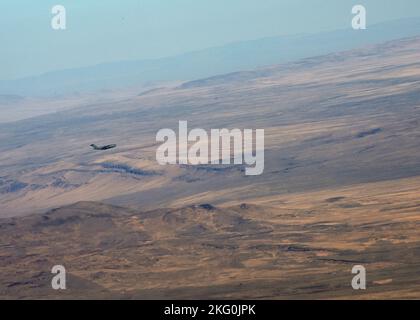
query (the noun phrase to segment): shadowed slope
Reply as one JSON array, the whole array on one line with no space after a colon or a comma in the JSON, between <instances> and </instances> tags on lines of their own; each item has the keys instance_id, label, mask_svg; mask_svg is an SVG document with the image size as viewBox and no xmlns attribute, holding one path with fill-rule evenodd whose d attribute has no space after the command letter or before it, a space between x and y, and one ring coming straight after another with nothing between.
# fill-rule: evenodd
<instances>
[{"instance_id":1,"label":"shadowed slope","mask_svg":"<svg viewBox=\"0 0 420 320\"><path fill-rule=\"evenodd\" d=\"M219 208L207 204L176 209L163 209L147 212L90 202L85 202L54 210L42 215L0 220L0 268L0 298L157 298L180 299L212 298L221 299L236 298L240 299L251 298L289 299L300 298L419 298L420 286L417 275L420 264L420 243L417 232L420 206L404 206L402 193L389 196L385 201L367 189L370 204L364 204L356 189L343 191L346 197L324 198L320 195L312 197L320 201L310 205L297 195L277 207L247 205ZM50 288L51 267L57 264L65 265L68 275L69 290L58 293ZM350 286L352 266L356 264L363 264L368 270L368 291L356 292Z\"/></svg>"}]
</instances>

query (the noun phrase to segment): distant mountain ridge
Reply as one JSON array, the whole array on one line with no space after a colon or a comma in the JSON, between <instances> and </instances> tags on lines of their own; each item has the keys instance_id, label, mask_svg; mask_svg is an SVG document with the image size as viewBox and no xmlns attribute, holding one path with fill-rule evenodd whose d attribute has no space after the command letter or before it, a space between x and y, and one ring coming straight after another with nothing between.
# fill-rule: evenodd
<instances>
[{"instance_id":1,"label":"distant mountain ridge","mask_svg":"<svg viewBox=\"0 0 420 320\"><path fill-rule=\"evenodd\" d=\"M77 92L91 91L103 89L113 89L123 87L178 80L194 80L228 73L297 60L313 56L347 50L370 44L374 44L406 37L420 35L420 17L393 21L368 26L367 30L358 31L347 29L330 32L283 37L275 37L229 44L224 46L206 49L176 56L153 60L126 61L107 63L89 67L56 71L36 76L10 81L0 81L0 94L31 95L47 96Z\"/></svg>"}]
</instances>

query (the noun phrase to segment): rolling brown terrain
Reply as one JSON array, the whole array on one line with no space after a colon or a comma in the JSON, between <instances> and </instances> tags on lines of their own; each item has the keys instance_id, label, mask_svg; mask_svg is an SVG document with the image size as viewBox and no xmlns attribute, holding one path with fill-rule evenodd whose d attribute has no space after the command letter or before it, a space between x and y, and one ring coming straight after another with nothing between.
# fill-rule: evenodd
<instances>
[{"instance_id":1,"label":"rolling brown terrain","mask_svg":"<svg viewBox=\"0 0 420 320\"><path fill-rule=\"evenodd\" d=\"M377 185L362 194L357 187L339 191L340 197L326 198L326 193L305 195L306 201L299 196L289 197L280 208L245 204L220 209L207 204L175 209L161 209L145 212L91 202L84 202L30 217L5 219L1 221L1 257L0 298L41 299L76 298L173 299L333 299L419 298L420 244L418 240L418 212L420 205L412 185L413 181L400 181L405 190L391 186L392 191L399 190L398 195L384 195L384 185ZM57 264L64 265L68 273L67 290L58 292L51 289L51 267ZM367 269L367 291L356 291L351 288L352 266L360 264Z\"/></svg>"},{"instance_id":2,"label":"rolling brown terrain","mask_svg":"<svg viewBox=\"0 0 420 320\"><path fill-rule=\"evenodd\" d=\"M419 234L420 212L420 38L410 38L341 53L301 60L293 63L161 87L133 94L131 90L119 95L33 118L0 124L0 298L180 298L333 299L420 298L420 238ZM159 166L155 159L157 131L162 128L177 129L179 120L188 120L189 128L265 128L265 172L260 176L244 176L243 166ZM59 293L51 289L51 266L64 264L69 274L68 290ZM351 288L351 268L359 263L367 268L368 291L356 291ZM118 149L100 153L89 150L90 143L117 143Z\"/></svg>"}]
</instances>

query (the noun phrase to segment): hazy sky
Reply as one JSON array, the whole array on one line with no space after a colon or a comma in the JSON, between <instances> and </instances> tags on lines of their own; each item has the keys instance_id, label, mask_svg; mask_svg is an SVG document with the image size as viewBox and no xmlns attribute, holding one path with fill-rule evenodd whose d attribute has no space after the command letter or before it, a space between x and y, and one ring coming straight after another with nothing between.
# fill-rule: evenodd
<instances>
[{"instance_id":1,"label":"hazy sky","mask_svg":"<svg viewBox=\"0 0 420 320\"><path fill-rule=\"evenodd\" d=\"M236 41L254 39L270 36L303 33L313 33L350 27L352 6L356 4L366 5L369 24L395 19L420 15L420 0L225 0L52 0L0 0L0 80L16 78L64 68L71 68L113 61L163 57ZM65 5L67 12L67 31L56 31L51 28L51 7L58 4Z\"/></svg>"}]
</instances>

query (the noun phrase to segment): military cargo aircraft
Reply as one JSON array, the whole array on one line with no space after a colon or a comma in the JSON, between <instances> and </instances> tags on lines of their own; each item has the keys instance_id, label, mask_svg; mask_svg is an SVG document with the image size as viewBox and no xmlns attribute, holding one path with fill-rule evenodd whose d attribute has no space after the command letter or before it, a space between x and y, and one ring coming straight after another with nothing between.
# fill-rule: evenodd
<instances>
[{"instance_id":1,"label":"military cargo aircraft","mask_svg":"<svg viewBox=\"0 0 420 320\"><path fill-rule=\"evenodd\" d=\"M111 149L117 147L117 145L116 144L112 144L103 146L98 146L95 144L91 144L90 146L95 150L100 150L102 151Z\"/></svg>"}]
</instances>

